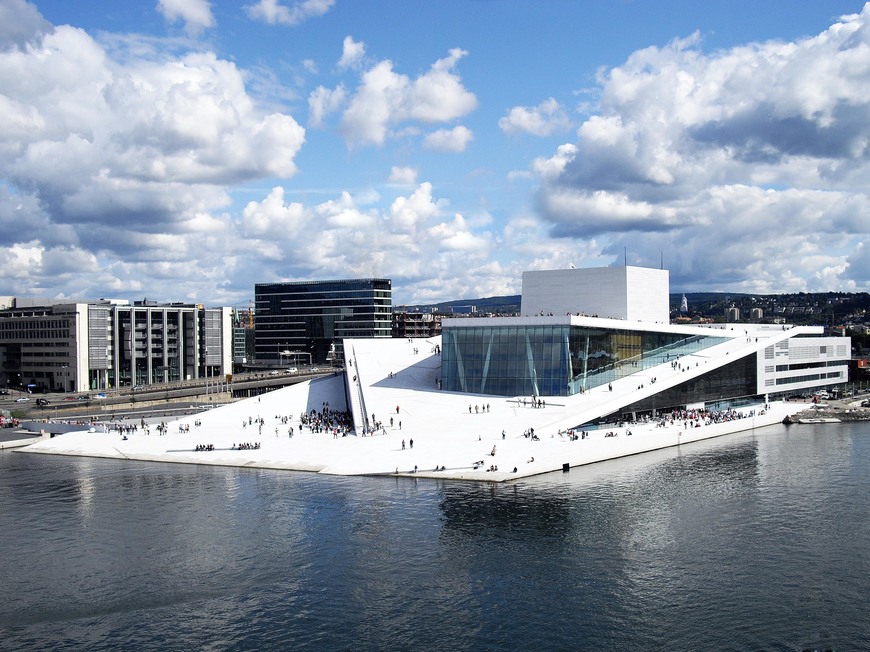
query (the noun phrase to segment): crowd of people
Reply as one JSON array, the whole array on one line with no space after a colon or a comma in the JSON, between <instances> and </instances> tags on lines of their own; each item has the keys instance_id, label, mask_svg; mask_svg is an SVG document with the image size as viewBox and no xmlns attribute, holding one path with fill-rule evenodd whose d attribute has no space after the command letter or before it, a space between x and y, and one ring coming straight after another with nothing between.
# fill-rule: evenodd
<instances>
[{"instance_id":1,"label":"crowd of people","mask_svg":"<svg viewBox=\"0 0 870 652\"><path fill-rule=\"evenodd\" d=\"M681 409L658 415L654 420L656 427L664 427L676 425L681 425L685 428L698 427L731 421L747 417L755 416L756 412L754 409L745 413L734 409L720 410L694 409Z\"/></svg>"},{"instance_id":2,"label":"crowd of people","mask_svg":"<svg viewBox=\"0 0 870 652\"><path fill-rule=\"evenodd\" d=\"M339 411L331 409L328 402L323 402L320 412L314 408L307 412L303 412L300 416L300 421L302 425L308 427L312 433L332 432L334 438L343 437L354 431L352 416L349 411Z\"/></svg>"},{"instance_id":3,"label":"crowd of people","mask_svg":"<svg viewBox=\"0 0 870 652\"><path fill-rule=\"evenodd\" d=\"M138 432L139 426L134 423L126 423L112 422L107 427L110 432L116 432L124 436L130 435Z\"/></svg>"}]
</instances>

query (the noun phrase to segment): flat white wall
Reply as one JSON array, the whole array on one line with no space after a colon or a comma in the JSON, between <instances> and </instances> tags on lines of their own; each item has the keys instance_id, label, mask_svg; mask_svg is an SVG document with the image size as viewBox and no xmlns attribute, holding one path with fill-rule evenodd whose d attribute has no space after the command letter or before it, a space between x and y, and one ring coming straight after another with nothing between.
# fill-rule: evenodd
<instances>
[{"instance_id":1,"label":"flat white wall","mask_svg":"<svg viewBox=\"0 0 870 652\"><path fill-rule=\"evenodd\" d=\"M582 314L597 317L664 323L669 322L669 271L635 267L596 268L531 271L523 272L522 283L521 314L530 316L542 313L548 315Z\"/></svg>"},{"instance_id":2,"label":"flat white wall","mask_svg":"<svg viewBox=\"0 0 870 652\"><path fill-rule=\"evenodd\" d=\"M625 267L627 295L627 319L633 321L645 321L668 324L670 319L669 290L669 271L637 267Z\"/></svg>"}]
</instances>

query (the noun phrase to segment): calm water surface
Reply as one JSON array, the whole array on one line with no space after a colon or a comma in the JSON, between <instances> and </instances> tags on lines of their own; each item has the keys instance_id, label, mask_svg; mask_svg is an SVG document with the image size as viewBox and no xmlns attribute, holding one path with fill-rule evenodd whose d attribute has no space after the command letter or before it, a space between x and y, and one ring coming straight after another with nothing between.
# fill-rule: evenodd
<instances>
[{"instance_id":1,"label":"calm water surface","mask_svg":"<svg viewBox=\"0 0 870 652\"><path fill-rule=\"evenodd\" d=\"M425 480L323 477L312 474L0 453L0 649L337 650L737 650L870 649L870 562L870 424L824 424L773 428L498 486Z\"/></svg>"}]
</instances>

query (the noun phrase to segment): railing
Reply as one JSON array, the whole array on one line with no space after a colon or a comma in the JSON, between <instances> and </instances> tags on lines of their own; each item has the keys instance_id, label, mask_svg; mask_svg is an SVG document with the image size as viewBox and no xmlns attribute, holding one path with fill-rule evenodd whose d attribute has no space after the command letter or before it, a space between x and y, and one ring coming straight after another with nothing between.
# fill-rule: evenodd
<instances>
[{"instance_id":1,"label":"railing","mask_svg":"<svg viewBox=\"0 0 870 652\"><path fill-rule=\"evenodd\" d=\"M345 370L346 380L351 386L349 399L356 403L357 409L351 409L353 421L354 431L358 434L362 433L363 428L367 428L368 424L367 412L361 386L359 375L359 370L356 364L356 358L355 353L352 348L349 353L347 351L349 363Z\"/></svg>"}]
</instances>

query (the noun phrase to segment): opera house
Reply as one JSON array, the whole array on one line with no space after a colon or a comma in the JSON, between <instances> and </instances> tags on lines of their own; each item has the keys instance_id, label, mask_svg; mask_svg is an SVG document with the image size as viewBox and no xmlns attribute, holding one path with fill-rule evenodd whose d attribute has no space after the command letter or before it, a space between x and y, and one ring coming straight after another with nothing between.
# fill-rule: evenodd
<instances>
[{"instance_id":1,"label":"opera house","mask_svg":"<svg viewBox=\"0 0 870 652\"><path fill-rule=\"evenodd\" d=\"M120 442L116 433L71 433L29 447L26 451L303 470L337 474L404 475L501 481L558 470L775 424L806 406L783 398L847 381L850 338L825 336L822 327L746 324L670 325L668 271L634 267L525 272L520 317L468 317L443 319L441 337L413 339L344 339L345 368L335 375L217 408L198 415L195 432L170 422L163 437L133 435ZM257 439L259 448L238 450L236 442ZM344 414L341 428L322 417ZM194 451L192 444L211 445L209 452Z\"/></svg>"}]
</instances>

